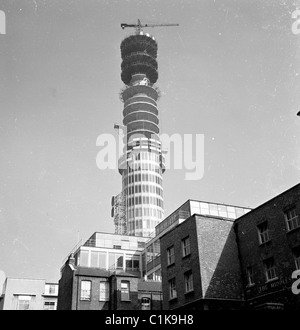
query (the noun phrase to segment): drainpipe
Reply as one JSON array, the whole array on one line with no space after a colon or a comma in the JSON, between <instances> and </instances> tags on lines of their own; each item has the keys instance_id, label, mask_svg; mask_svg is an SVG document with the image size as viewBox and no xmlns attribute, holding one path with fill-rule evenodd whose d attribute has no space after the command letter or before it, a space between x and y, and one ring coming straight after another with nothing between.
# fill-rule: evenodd
<instances>
[{"instance_id":1,"label":"drainpipe","mask_svg":"<svg viewBox=\"0 0 300 330\"><path fill-rule=\"evenodd\" d=\"M76 294L76 310L78 310L78 304L79 290L79 279L77 276L77 280L76 285L77 285L76 290L77 291ZM75 278L76 280L76 277Z\"/></svg>"}]
</instances>

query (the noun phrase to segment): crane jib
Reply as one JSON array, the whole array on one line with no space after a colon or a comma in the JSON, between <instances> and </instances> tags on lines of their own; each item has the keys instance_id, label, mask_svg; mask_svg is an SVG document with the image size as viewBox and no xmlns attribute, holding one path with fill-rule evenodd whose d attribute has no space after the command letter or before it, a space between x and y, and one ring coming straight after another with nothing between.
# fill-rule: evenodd
<instances>
[{"instance_id":1,"label":"crane jib","mask_svg":"<svg viewBox=\"0 0 300 330\"><path fill-rule=\"evenodd\" d=\"M179 24L141 24L140 20L138 20L138 24L133 24L121 23L121 28L124 29L126 27L132 27L142 29L140 28L147 27L151 27L168 26L179 26Z\"/></svg>"}]
</instances>

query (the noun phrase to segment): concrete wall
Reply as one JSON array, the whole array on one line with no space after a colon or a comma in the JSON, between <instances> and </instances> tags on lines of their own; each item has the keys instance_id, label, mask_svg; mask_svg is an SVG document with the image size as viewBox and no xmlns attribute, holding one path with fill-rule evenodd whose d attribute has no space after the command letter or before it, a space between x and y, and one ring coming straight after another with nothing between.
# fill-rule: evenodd
<instances>
[{"instance_id":1,"label":"concrete wall","mask_svg":"<svg viewBox=\"0 0 300 330\"><path fill-rule=\"evenodd\" d=\"M42 310L44 301L43 295L45 288L45 280L41 279L33 279L11 278L7 278L5 285L5 293L3 305L3 310L16 310L18 302L18 295L30 295L31 297L30 306L30 310Z\"/></svg>"}]
</instances>

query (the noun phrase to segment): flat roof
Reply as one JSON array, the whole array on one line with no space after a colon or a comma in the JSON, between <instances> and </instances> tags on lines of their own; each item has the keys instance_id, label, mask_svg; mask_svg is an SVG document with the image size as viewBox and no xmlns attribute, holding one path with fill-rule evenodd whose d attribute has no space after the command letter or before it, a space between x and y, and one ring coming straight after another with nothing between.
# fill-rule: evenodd
<instances>
[{"instance_id":1,"label":"flat roof","mask_svg":"<svg viewBox=\"0 0 300 330\"><path fill-rule=\"evenodd\" d=\"M47 281L43 278L37 278L21 277L11 277L7 276L6 279L21 280L32 280L43 281Z\"/></svg>"},{"instance_id":2,"label":"flat roof","mask_svg":"<svg viewBox=\"0 0 300 330\"><path fill-rule=\"evenodd\" d=\"M247 209L251 209L253 208L243 206L230 204L217 202L207 201L192 199L188 199L187 201L201 202L204 203L213 204L226 206L238 208Z\"/></svg>"},{"instance_id":3,"label":"flat roof","mask_svg":"<svg viewBox=\"0 0 300 330\"><path fill-rule=\"evenodd\" d=\"M171 228L161 236L160 235L160 239L165 236L165 235L170 233L170 232L174 230L178 227L182 225L183 223L196 216L205 218L209 218L222 221L226 221L234 223L235 221L235 219L232 219L224 217L217 216L211 215L206 215L194 213L182 222L178 224Z\"/></svg>"},{"instance_id":4,"label":"flat roof","mask_svg":"<svg viewBox=\"0 0 300 330\"><path fill-rule=\"evenodd\" d=\"M88 240L94 236L96 234L100 234L116 236L129 237L127 238L142 239L142 240L145 239L150 238L150 236L137 236L125 234L120 234L105 232L101 232L97 231L95 232L90 236Z\"/></svg>"},{"instance_id":5,"label":"flat roof","mask_svg":"<svg viewBox=\"0 0 300 330\"><path fill-rule=\"evenodd\" d=\"M171 223L167 226L168 223L175 215L180 213L180 211L184 212L188 212L190 216L196 213L199 215L217 217L235 220L241 216L238 211L243 210L243 215L250 212L252 209L248 207L237 206L228 204L211 202L203 201L202 200L188 199L187 201L166 217L159 223L155 226L155 232L156 236L162 232L170 227L176 220ZM198 204L200 210L193 210L193 203ZM219 210L220 207L225 207L225 212L227 216L223 215L224 211ZM207 204L207 209L202 205L203 210L200 209L201 204ZM216 207L218 214L214 214L216 210L212 210L212 206ZM234 210L232 213L228 208L233 208ZM185 220L189 217L183 216L184 220ZM184 210L184 208L189 208L189 210Z\"/></svg>"}]
</instances>

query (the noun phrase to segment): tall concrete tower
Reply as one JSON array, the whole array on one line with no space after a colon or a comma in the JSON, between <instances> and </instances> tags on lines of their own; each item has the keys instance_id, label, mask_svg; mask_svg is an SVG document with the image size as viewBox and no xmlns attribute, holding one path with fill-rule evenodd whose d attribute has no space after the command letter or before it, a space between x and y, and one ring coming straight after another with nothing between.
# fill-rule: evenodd
<instances>
[{"instance_id":1,"label":"tall concrete tower","mask_svg":"<svg viewBox=\"0 0 300 330\"><path fill-rule=\"evenodd\" d=\"M162 176L164 172L164 162L159 135L159 124L157 102L159 95L159 90L154 84L158 78L157 49L157 43L153 36L138 29L135 34L125 38L121 44L121 55L122 59L121 70L121 78L125 85L120 94L120 98L124 104L123 113L123 124L122 131L124 138L124 146L123 154L119 160L119 172L122 176L122 192L112 199L113 212L116 233L138 236L148 236L155 230L155 226L163 219L164 215Z\"/></svg>"}]
</instances>

